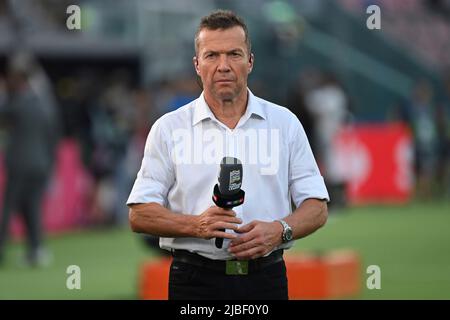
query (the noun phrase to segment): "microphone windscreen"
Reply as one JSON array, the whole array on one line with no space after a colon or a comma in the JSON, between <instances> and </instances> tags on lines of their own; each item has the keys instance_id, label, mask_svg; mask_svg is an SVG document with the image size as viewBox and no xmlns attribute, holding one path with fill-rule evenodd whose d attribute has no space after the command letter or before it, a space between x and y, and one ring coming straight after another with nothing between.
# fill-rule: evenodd
<instances>
[{"instance_id":1,"label":"microphone windscreen","mask_svg":"<svg viewBox=\"0 0 450 320\"><path fill-rule=\"evenodd\" d=\"M224 157L220 164L220 170L218 180L218 184L219 190L222 195L233 195L239 192L241 188L242 180L242 164L240 160L236 158L232 157Z\"/></svg>"}]
</instances>

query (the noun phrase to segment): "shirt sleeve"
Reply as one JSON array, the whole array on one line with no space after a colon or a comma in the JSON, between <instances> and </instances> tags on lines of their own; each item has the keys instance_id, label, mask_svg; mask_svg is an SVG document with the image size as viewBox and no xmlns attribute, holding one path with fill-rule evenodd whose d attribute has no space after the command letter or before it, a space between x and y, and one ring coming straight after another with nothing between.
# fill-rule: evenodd
<instances>
[{"instance_id":1,"label":"shirt sleeve","mask_svg":"<svg viewBox=\"0 0 450 320\"><path fill-rule=\"evenodd\" d=\"M303 201L309 198L323 199L327 201L330 200L324 180L320 173L305 132L300 122L296 118L296 123L293 130L294 133L291 137L290 143L289 168L289 190L293 201L297 208L299 207Z\"/></svg>"},{"instance_id":2,"label":"shirt sleeve","mask_svg":"<svg viewBox=\"0 0 450 320\"><path fill-rule=\"evenodd\" d=\"M146 142L142 163L131 192L127 201L127 205L141 203L155 202L166 207L168 192L174 182L174 174L168 146L169 141L164 134L159 120L154 123L151 129Z\"/></svg>"}]
</instances>

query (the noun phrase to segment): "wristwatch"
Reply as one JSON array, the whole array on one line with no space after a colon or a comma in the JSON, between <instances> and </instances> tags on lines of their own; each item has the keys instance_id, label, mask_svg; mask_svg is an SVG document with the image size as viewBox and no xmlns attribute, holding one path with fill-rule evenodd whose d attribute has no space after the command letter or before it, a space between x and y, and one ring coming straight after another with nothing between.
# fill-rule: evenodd
<instances>
[{"instance_id":1,"label":"wristwatch","mask_svg":"<svg viewBox=\"0 0 450 320\"><path fill-rule=\"evenodd\" d=\"M284 243L291 241L293 239L293 235L292 228L283 220L278 220L276 221L280 222L283 227L282 240L283 244Z\"/></svg>"}]
</instances>

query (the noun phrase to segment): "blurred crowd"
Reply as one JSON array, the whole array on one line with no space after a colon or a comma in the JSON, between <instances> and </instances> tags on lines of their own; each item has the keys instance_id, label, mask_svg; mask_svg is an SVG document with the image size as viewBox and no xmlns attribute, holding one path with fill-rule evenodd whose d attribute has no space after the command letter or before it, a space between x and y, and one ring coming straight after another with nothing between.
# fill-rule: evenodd
<instances>
[{"instance_id":1,"label":"blurred crowd","mask_svg":"<svg viewBox=\"0 0 450 320\"><path fill-rule=\"evenodd\" d=\"M435 91L436 86L428 78L419 78L414 81L410 91L410 95L388 110L385 122L400 122L410 129L413 141L413 172L415 179L415 188L412 196L419 201L442 200L450 200L450 70L442 75L441 83L446 93L442 96L438 96ZM297 116L301 121L309 138L312 148L328 187L332 201L329 205L331 209L345 206L347 202L345 189L349 178L346 169L339 166L337 150L333 146L336 137L341 133L343 129L357 122L358 116L354 111L353 102L344 85L334 73L323 70L310 68L302 71L292 86L285 103Z\"/></svg>"},{"instance_id":2,"label":"blurred crowd","mask_svg":"<svg viewBox=\"0 0 450 320\"><path fill-rule=\"evenodd\" d=\"M136 83L131 70L120 67L109 72L102 73L87 69L80 71L75 75L62 78L56 84L57 92L63 112L62 119L65 130L65 136L76 139L80 145L83 163L92 176L94 185L90 201L91 205L90 216L87 220L88 225L121 224L127 222L127 210L125 204L141 162L146 138L152 124L158 117L196 98L201 90L194 78L182 77L175 81L162 81L149 87L143 87Z\"/></svg>"},{"instance_id":3,"label":"blurred crowd","mask_svg":"<svg viewBox=\"0 0 450 320\"><path fill-rule=\"evenodd\" d=\"M28 241L28 254L25 261L29 264L41 264L49 259L43 243L42 212L42 201L55 168L58 144L67 139L74 140L79 145L81 162L91 178L92 184L88 199L89 209L80 223L86 227L122 225L128 223L128 211L125 203L140 166L147 136L152 124L158 117L183 105L196 98L202 92L195 77L185 76L173 81L162 81L150 87L143 87L136 83L133 71L124 67L118 67L107 72L87 68L51 81L34 56L21 51L9 58L5 74L0 74L0 141L6 175L0 222L0 261L11 230L10 226L13 213L21 213Z\"/></svg>"}]
</instances>

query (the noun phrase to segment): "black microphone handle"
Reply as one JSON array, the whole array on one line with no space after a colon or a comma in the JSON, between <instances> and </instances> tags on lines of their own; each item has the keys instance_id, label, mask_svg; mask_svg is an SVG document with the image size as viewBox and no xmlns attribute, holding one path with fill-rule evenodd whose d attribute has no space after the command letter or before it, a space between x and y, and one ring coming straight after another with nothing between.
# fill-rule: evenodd
<instances>
[{"instance_id":1,"label":"black microphone handle","mask_svg":"<svg viewBox=\"0 0 450 320\"><path fill-rule=\"evenodd\" d=\"M224 238L218 237L216 237L215 242L215 246L220 249L222 248L223 244L223 242ZM221 229L219 230L225 232L225 229Z\"/></svg>"},{"instance_id":2,"label":"black microphone handle","mask_svg":"<svg viewBox=\"0 0 450 320\"><path fill-rule=\"evenodd\" d=\"M215 244L217 248L221 249L223 245L224 238L218 237L215 240ZM220 231L225 232L225 229L219 229ZM226 208L228 209L224 209L227 210L232 210L232 208Z\"/></svg>"}]
</instances>

